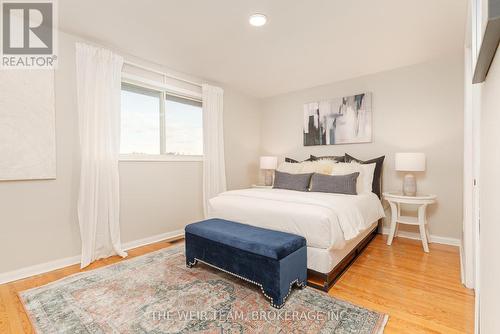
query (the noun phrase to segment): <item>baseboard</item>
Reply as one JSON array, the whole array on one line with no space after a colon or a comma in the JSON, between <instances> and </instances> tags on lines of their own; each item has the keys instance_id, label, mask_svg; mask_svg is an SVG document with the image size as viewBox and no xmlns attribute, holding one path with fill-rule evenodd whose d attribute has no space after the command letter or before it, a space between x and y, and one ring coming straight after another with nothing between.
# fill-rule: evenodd
<instances>
[{"instance_id":1,"label":"baseboard","mask_svg":"<svg viewBox=\"0 0 500 334\"><path fill-rule=\"evenodd\" d=\"M29 277L45 273L80 263L81 258L80 255L74 256L60 259L22 268L10 272L0 273L0 284L3 284ZM184 234L184 230L177 230L170 232L164 233L141 239L124 243L122 245L123 249L127 250L162 241L167 240L172 240L182 238Z\"/></svg>"},{"instance_id":2,"label":"baseboard","mask_svg":"<svg viewBox=\"0 0 500 334\"><path fill-rule=\"evenodd\" d=\"M158 242L166 240L174 240L182 238L184 235L184 229L170 232L160 234L133 241L127 242L122 244L122 249L127 250L139 247Z\"/></svg>"},{"instance_id":3,"label":"baseboard","mask_svg":"<svg viewBox=\"0 0 500 334\"><path fill-rule=\"evenodd\" d=\"M10 272L0 273L0 284L8 283L14 281L52 271L79 263L80 263L81 256L73 256L69 257L60 259L39 264L18 269Z\"/></svg>"},{"instance_id":4,"label":"baseboard","mask_svg":"<svg viewBox=\"0 0 500 334\"><path fill-rule=\"evenodd\" d=\"M433 243L443 244L455 246L460 247L461 242L459 239L447 237L438 236L434 235L430 235L430 242ZM420 235L419 233L403 231L398 231L397 236L398 237L406 238L411 239L420 240ZM390 230L388 226L383 228L383 233L384 235L388 235Z\"/></svg>"},{"instance_id":5,"label":"baseboard","mask_svg":"<svg viewBox=\"0 0 500 334\"><path fill-rule=\"evenodd\" d=\"M461 241L459 246L460 262L460 270L461 282L464 286L468 287L466 286L465 277L465 270L464 255L463 251L464 249Z\"/></svg>"}]
</instances>

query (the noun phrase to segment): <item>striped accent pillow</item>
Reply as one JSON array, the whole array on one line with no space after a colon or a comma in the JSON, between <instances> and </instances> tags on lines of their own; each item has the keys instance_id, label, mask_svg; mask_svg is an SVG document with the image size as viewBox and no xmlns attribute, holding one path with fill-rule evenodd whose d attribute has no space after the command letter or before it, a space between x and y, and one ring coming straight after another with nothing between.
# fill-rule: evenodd
<instances>
[{"instance_id":1,"label":"striped accent pillow","mask_svg":"<svg viewBox=\"0 0 500 334\"><path fill-rule=\"evenodd\" d=\"M327 175L315 173L311 178L311 182L310 189L311 192L316 192L335 193L353 195L357 195L356 187L357 179L360 174L358 171L354 173L345 175Z\"/></svg>"},{"instance_id":2,"label":"striped accent pillow","mask_svg":"<svg viewBox=\"0 0 500 334\"><path fill-rule=\"evenodd\" d=\"M307 191L309 186L310 180L313 173L301 174L293 174L277 171L276 170L273 188L278 189L283 189L299 191Z\"/></svg>"}]
</instances>

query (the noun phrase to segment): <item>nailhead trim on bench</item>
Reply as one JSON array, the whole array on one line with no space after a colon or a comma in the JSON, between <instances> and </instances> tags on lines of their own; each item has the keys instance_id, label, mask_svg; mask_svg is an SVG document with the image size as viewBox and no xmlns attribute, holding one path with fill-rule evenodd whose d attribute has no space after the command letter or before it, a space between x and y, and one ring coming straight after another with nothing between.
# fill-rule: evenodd
<instances>
[{"instance_id":1,"label":"nailhead trim on bench","mask_svg":"<svg viewBox=\"0 0 500 334\"><path fill-rule=\"evenodd\" d=\"M306 282L300 283L298 278L290 283L289 288L287 295L283 299L283 303L280 305L275 305L273 298L267 295L264 290L263 286L259 283L251 280L244 277L221 268L201 260L194 258L194 262L188 262L186 266L191 269L198 262L200 262L219 270L234 276L248 282L259 286L264 296L270 300L270 305L275 308L280 309L284 306L286 300L291 292L293 284L296 284L300 288L304 288L307 284Z\"/></svg>"}]
</instances>

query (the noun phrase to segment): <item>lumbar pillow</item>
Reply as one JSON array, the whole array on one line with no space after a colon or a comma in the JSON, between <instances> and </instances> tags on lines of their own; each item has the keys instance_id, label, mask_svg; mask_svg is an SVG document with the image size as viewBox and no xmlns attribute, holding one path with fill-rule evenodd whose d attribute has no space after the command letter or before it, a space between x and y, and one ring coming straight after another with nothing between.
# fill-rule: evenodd
<instances>
[{"instance_id":1,"label":"lumbar pillow","mask_svg":"<svg viewBox=\"0 0 500 334\"><path fill-rule=\"evenodd\" d=\"M356 195L357 193L356 187L357 185L357 180L360 173L356 171L355 173L344 175L326 175L315 173L311 178L311 182L310 191L315 192L337 193L341 194Z\"/></svg>"},{"instance_id":2,"label":"lumbar pillow","mask_svg":"<svg viewBox=\"0 0 500 334\"><path fill-rule=\"evenodd\" d=\"M351 174L357 172L361 173L357 179L357 194L361 194L370 193L372 190L373 173L374 175L375 164L365 165L354 162L349 163L336 163L333 169L332 175L344 175Z\"/></svg>"},{"instance_id":3,"label":"lumbar pillow","mask_svg":"<svg viewBox=\"0 0 500 334\"><path fill-rule=\"evenodd\" d=\"M280 189L284 189L300 191L307 191L309 187L310 180L313 173L301 174L293 174L276 171L275 176L273 188Z\"/></svg>"},{"instance_id":4,"label":"lumbar pillow","mask_svg":"<svg viewBox=\"0 0 500 334\"><path fill-rule=\"evenodd\" d=\"M381 176L383 168L383 164L385 157L385 156L363 161L352 156L346 153L345 156L345 162L349 162L354 161L358 162L362 164L369 164L376 163L372 185L372 191L380 197L381 197Z\"/></svg>"}]
</instances>

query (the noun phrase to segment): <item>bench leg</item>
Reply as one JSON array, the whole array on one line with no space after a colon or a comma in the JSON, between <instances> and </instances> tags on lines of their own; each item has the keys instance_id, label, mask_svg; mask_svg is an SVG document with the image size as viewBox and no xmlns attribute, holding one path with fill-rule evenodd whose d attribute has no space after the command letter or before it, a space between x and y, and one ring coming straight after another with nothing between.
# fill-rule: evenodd
<instances>
[{"instance_id":1,"label":"bench leg","mask_svg":"<svg viewBox=\"0 0 500 334\"><path fill-rule=\"evenodd\" d=\"M195 259L189 260L187 257L186 259L186 266L187 268L191 268L195 266L196 265L198 261Z\"/></svg>"},{"instance_id":2,"label":"bench leg","mask_svg":"<svg viewBox=\"0 0 500 334\"><path fill-rule=\"evenodd\" d=\"M276 292L268 291L263 290L264 294L269 298L270 298L270 302L271 306L275 308L280 309L284 306L286 298L287 298L292 291L293 287L295 286L301 289L304 289L307 285L307 280L302 281L298 280L296 282L290 283L289 287L284 287L278 288L279 292L279 295L276 294Z\"/></svg>"},{"instance_id":3,"label":"bench leg","mask_svg":"<svg viewBox=\"0 0 500 334\"><path fill-rule=\"evenodd\" d=\"M296 285L298 288L303 289L307 286L307 280L302 282L297 282Z\"/></svg>"},{"instance_id":4,"label":"bench leg","mask_svg":"<svg viewBox=\"0 0 500 334\"><path fill-rule=\"evenodd\" d=\"M264 295L269 299L270 303L270 304L273 308L280 309L284 306L285 299L282 297L286 294L282 293L281 292L281 297L278 293L266 290L263 290Z\"/></svg>"}]
</instances>

